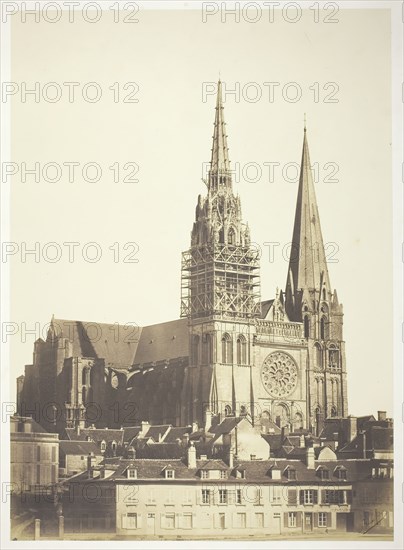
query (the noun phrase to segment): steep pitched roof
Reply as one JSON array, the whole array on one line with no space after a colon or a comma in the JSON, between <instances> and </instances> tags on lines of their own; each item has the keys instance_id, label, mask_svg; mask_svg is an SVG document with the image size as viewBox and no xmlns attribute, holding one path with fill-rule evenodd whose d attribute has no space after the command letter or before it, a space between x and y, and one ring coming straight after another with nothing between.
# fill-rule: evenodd
<instances>
[{"instance_id":1,"label":"steep pitched roof","mask_svg":"<svg viewBox=\"0 0 404 550\"><path fill-rule=\"evenodd\" d=\"M133 365L148 363L173 359L180 357L187 357L189 353L187 319L181 319L144 327L79 321L75 320L53 319L51 327L55 335L64 337L72 342L73 356L78 357L87 357L105 359L106 365L127 370Z\"/></svg>"},{"instance_id":2,"label":"steep pitched roof","mask_svg":"<svg viewBox=\"0 0 404 550\"><path fill-rule=\"evenodd\" d=\"M268 313L274 302L274 298L270 300L262 301L261 304L261 318L264 319L265 319Z\"/></svg>"},{"instance_id":3,"label":"steep pitched roof","mask_svg":"<svg viewBox=\"0 0 404 550\"><path fill-rule=\"evenodd\" d=\"M393 428L385 428L377 426L371 426L365 433L365 437L366 453L377 452L393 452L393 437L394 433ZM358 434L354 439L342 448L337 450L337 456L356 456L360 457L363 455L364 447L364 439L363 434Z\"/></svg>"},{"instance_id":4,"label":"steep pitched roof","mask_svg":"<svg viewBox=\"0 0 404 550\"><path fill-rule=\"evenodd\" d=\"M169 443L175 443L178 439L182 439L182 437L186 434L191 434L192 430L192 426L180 427L173 427L173 425L167 434L164 439L164 443L168 444Z\"/></svg>"},{"instance_id":5,"label":"steep pitched roof","mask_svg":"<svg viewBox=\"0 0 404 550\"><path fill-rule=\"evenodd\" d=\"M138 436L141 430L141 426L134 426L132 427L125 427L123 430L124 433L123 438L125 442L131 442L134 438Z\"/></svg>"},{"instance_id":6,"label":"steep pitched roof","mask_svg":"<svg viewBox=\"0 0 404 550\"><path fill-rule=\"evenodd\" d=\"M168 425L154 425L150 426L150 427L146 433L146 434L145 438L149 439L150 437L155 443L160 442L160 439L164 437L164 436L168 431L170 429L171 425L167 424Z\"/></svg>"},{"instance_id":7,"label":"steep pitched roof","mask_svg":"<svg viewBox=\"0 0 404 550\"><path fill-rule=\"evenodd\" d=\"M73 348L73 356L78 357L83 357L100 358L105 359L106 365L128 367L132 364L133 360L139 341L140 328L134 327L125 330L123 326L118 326L115 324L110 324L91 322L84 322L75 320L53 319L52 324L56 335L65 337L72 342ZM116 333L120 328L120 332Z\"/></svg>"},{"instance_id":8,"label":"steep pitched roof","mask_svg":"<svg viewBox=\"0 0 404 550\"><path fill-rule=\"evenodd\" d=\"M59 445L60 450L63 454L70 455L87 455L90 453L101 456L98 446L94 442L84 441L74 441L60 440Z\"/></svg>"},{"instance_id":9,"label":"steep pitched roof","mask_svg":"<svg viewBox=\"0 0 404 550\"><path fill-rule=\"evenodd\" d=\"M22 428L24 424L29 424L30 426L31 433L49 433L31 417L23 417L15 415L10 419L16 428L15 432L24 431L19 429L20 427Z\"/></svg>"},{"instance_id":10,"label":"steep pitched roof","mask_svg":"<svg viewBox=\"0 0 404 550\"><path fill-rule=\"evenodd\" d=\"M133 363L138 364L150 363L156 361L188 356L189 352L188 322L186 318L144 327L141 331L141 335L139 343L136 350Z\"/></svg>"},{"instance_id":11,"label":"steep pitched roof","mask_svg":"<svg viewBox=\"0 0 404 550\"><path fill-rule=\"evenodd\" d=\"M124 434L123 430L111 429L86 428L82 428L78 435L76 429L72 428L66 428L65 430L67 437L71 440L82 441L86 441L89 436L93 442L98 443L105 441L106 443L110 443L114 441L119 445L123 445L123 438Z\"/></svg>"},{"instance_id":12,"label":"steep pitched roof","mask_svg":"<svg viewBox=\"0 0 404 550\"><path fill-rule=\"evenodd\" d=\"M210 432L215 434L216 436L230 433L239 423L245 419L245 417L226 417L218 424L210 428Z\"/></svg>"}]
</instances>

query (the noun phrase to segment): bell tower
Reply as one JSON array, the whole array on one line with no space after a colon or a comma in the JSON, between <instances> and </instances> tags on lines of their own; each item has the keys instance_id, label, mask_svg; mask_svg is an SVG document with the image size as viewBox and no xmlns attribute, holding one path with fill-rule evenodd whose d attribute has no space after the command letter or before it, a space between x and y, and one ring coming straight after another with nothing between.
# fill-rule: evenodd
<instances>
[{"instance_id":1,"label":"bell tower","mask_svg":"<svg viewBox=\"0 0 404 550\"><path fill-rule=\"evenodd\" d=\"M325 417L347 417L347 385L346 378L345 345L343 338L343 308L338 299L336 290L332 290L330 282L311 168L306 127L304 134L300 176L291 250L286 287L286 312L291 321L303 323L303 329L308 348L308 409L312 426L319 434Z\"/></svg>"},{"instance_id":2,"label":"bell tower","mask_svg":"<svg viewBox=\"0 0 404 550\"><path fill-rule=\"evenodd\" d=\"M251 245L249 228L242 220L240 199L233 191L222 99L222 83L218 81L217 97L210 167L206 181L207 193L205 197L199 195L191 237L191 248L182 254L181 316L189 318L189 326L191 357L183 397L189 402L183 406L183 417L186 422L198 421L203 422L207 413L239 414L241 408L249 409L253 399L248 365L252 364L252 342L254 331L254 319L260 315L259 254Z\"/></svg>"}]
</instances>

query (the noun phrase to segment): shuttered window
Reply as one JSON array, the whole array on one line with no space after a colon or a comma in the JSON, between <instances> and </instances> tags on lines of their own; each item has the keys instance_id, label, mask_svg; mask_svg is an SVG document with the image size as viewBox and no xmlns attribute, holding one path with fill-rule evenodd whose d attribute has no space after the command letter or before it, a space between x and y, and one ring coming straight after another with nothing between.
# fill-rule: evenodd
<instances>
[{"instance_id":1,"label":"shuttered window","mask_svg":"<svg viewBox=\"0 0 404 550\"><path fill-rule=\"evenodd\" d=\"M318 500L318 492L319 491L310 489L300 490L299 500L300 504L308 505L317 504Z\"/></svg>"},{"instance_id":2,"label":"shuttered window","mask_svg":"<svg viewBox=\"0 0 404 550\"><path fill-rule=\"evenodd\" d=\"M297 490L295 489L290 489L289 487L288 492L288 504L291 505L296 505L297 503Z\"/></svg>"}]
</instances>

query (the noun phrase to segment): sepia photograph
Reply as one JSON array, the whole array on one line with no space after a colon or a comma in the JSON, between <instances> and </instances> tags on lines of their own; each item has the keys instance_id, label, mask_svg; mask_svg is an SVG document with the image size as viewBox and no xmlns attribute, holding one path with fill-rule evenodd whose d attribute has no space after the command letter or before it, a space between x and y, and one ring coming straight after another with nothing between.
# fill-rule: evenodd
<instances>
[{"instance_id":1,"label":"sepia photograph","mask_svg":"<svg viewBox=\"0 0 404 550\"><path fill-rule=\"evenodd\" d=\"M123 2L59 1L1 2L1 334L1 431L1 548L112 548L240 548L328 548L403 549L403 364L402 341L403 295L402 261L403 199L403 10L400 2Z\"/></svg>"}]
</instances>

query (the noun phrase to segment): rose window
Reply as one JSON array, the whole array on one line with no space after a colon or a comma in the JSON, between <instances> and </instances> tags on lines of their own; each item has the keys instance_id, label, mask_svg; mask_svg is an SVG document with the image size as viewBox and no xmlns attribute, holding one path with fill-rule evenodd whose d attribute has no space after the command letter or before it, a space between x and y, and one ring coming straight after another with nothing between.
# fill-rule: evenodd
<instances>
[{"instance_id":1,"label":"rose window","mask_svg":"<svg viewBox=\"0 0 404 550\"><path fill-rule=\"evenodd\" d=\"M261 369L261 376L263 384L270 395L276 398L283 398L290 394L296 387L298 379L297 372L297 367L295 362L292 357L285 353L281 352L273 352L265 360Z\"/></svg>"}]
</instances>

